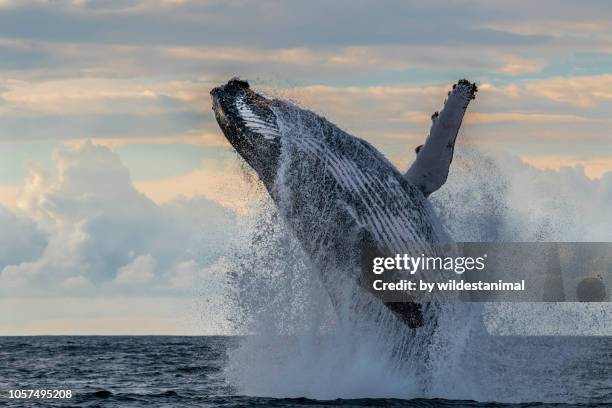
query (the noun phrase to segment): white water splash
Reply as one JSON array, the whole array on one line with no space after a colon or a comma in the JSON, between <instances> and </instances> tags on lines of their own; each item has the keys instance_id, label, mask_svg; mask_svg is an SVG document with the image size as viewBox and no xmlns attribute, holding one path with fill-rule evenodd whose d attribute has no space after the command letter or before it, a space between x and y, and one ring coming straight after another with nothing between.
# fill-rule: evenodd
<instances>
[{"instance_id":1,"label":"white water splash","mask_svg":"<svg viewBox=\"0 0 612 408\"><path fill-rule=\"evenodd\" d=\"M227 380L240 394L276 397L306 397L320 399L379 397L468 399L511 402L534 401L555 402L590 401L592 390L572 375L572 364L586 358L585 351L559 338L552 338L543 343L525 338L491 337L485 327L508 327L507 317L516 315L517 305L487 307L477 304L463 305L440 315L439 328L427 344L415 342L406 328L383 319L377 310L356 316L353 311L334 308L311 265L299 246L283 226L270 203L265 203L245 227L250 243L237 249L231 281L233 322L240 331L249 333L230 354L226 372ZM457 241L541 241L590 239L583 226L570 224L565 217L577 208L575 203L568 201L563 209L554 198L537 197L537 189L528 189L536 197L526 203L516 186L520 181L495 160L474 152L461 152L446 187L432 198L447 228ZM528 325L537 326L542 317L542 306L518 305L524 325L517 334L529 334ZM550 304L547 311L551 316L563 317L563 311ZM418 354L428 347L426 363Z\"/></svg>"}]
</instances>

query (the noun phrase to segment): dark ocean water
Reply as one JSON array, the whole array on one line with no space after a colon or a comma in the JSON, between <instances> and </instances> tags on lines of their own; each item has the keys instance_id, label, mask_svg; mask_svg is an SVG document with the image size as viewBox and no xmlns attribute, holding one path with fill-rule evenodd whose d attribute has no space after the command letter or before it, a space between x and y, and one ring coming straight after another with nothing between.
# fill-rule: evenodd
<instances>
[{"instance_id":1,"label":"dark ocean water","mask_svg":"<svg viewBox=\"0 0 612 408\"><path fill-rule=\"evenodd\" d=\"M589 403L575 404L543 404L538 402L519 404L484 403L438 399L364 399L321 401L305 399L269 398L242 396L225 383L223 368L227 360L227 350L235 346L240 339L233 337L165 337L161 336L119 337L96 336L88 337L57 336L53 337L0 337L0 405L12 407L52 407L56 406L109 407L324 407L332 406L353 407L387 406L396 407L535 407L612 406L612 338L567 338L573 347L585 349L587 358L577 366L572 367L572 381L579 381L591 396ZM8 399L8 389L41 389L70 389L75 396L68 400L38 399ZM545 341L534 339L534 343L546 348ZM517 341L509 337L508 341ZM521 341L533 341L527 338Z\"/></svg>"}]
</instances>

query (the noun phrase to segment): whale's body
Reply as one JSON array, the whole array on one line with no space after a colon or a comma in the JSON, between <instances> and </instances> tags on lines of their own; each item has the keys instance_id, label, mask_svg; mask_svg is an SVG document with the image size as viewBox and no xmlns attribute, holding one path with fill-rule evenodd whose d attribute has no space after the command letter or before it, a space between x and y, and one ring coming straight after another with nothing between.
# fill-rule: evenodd
<instances>
[{"instance_id":1,"label":"whale's body","mask_svg":"<svg viewBox=\"0 0 612 408\"><path fill-rule=\"evenodd\" d=\"M446 239L427 197L441 177L421 171L402 174L379 152L370 144L345 132L322 117L287 102L265 98L251 90L246 82L233 80L227 84L212 91L214 109L218 123L229 141L258 174L282 216L316 266L333 302L338 302L347 287L360 285L364 274L364 260L376 255L413 254L431 254L435 245ZM385 302L386 306L412 329L434 321L435 314L429 302L406 301L401 303ZM432 155L429 139L420 151ZM463 110L476 89L471 84ZM451 159L456 131L449 146Z\"/></svg>"}]
</instances>

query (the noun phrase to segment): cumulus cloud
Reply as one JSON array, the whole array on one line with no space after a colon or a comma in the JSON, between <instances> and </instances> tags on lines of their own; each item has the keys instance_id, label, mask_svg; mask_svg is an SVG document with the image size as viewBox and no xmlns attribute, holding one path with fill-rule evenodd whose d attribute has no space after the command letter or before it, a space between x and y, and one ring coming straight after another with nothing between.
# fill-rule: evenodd
<instances>
[{"instance_id":1,"label":"cumulus cloud","mask_svg":"<svg viewBox=\"0 0 612 408\"><path fill-rule=\"evenodd\" d=\"M23 221L5 210L0 215L1 231L13 230L16 237L11 252L0 254L3 263L0 274L3 288L18 287L35 292L71 291L128 287L135 287L144 292L151 289L160 290L189 289L170 271L185 271L188 265L192 270L202 270L216 262L227 251L235 231L235 214L230 210L203 197L181 198L159 206L134 188L128 171L122 164L118 155L107 148L87 142L81 146L57 151L54 158L58 174L49 174L32 167L19 202L19 211L25 215Z\"/></svg>"},{"instance_id":2,"label":"cumulus cloud","mask_svg":"<svg viewBox=\"0 0 612 408\"><path fill-rule=\"evenodd\" d=\"M156 260L149 254L136 257L133 261L117 270L117 274L114 282L121 284L134 285L143 284L153 280L155 276L154 272L156 267Z\"/></svg>"},{"instance_id":3,"label":"cumulus cloud","mask_svg":"<svg viewBox=\"0 0 612 408\"><path fill-rule=\"evenodd\" d=\"M30 219L26 217L17 215L0 205L0 269L5 266L33 260L37 258L42 252L47 243L47 237L45 233L39 229L35 223Z\"/></svg>"}]
</instances>

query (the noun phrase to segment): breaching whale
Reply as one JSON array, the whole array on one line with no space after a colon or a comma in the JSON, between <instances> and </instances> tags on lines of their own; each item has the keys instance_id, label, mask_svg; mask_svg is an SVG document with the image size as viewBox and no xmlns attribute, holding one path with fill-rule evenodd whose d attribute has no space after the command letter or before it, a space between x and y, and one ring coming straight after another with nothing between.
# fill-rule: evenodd
<instances>
[{"instance_id":1,"label":"breaching whale","mask_svg":"<svg viewBox=\"0 0 612 408\"><path fill-rule=\"evenodd\" d=\"M449 93L442 110L433 115L430 133L424 144L416 149L417 157L407 172L403 174L369 143L347 133L321 116L286 101L262 96L251 89L248 82L235 78L226 84L213 89L211 93L215 117L224 135L242 158L255 170L285 221L317 268L333 302L339 301L341 291L352 284L362 285L364 260L377 254L432 253L432 246L447 239L427 197L442 186L446 180L458 131L470 100L474 99L477 87L466 80L460 80ZM435 311L431 303L411 299L401 302L383 302L398 318L413 329L435 320Z\"/></svg>"}]
</instances>

